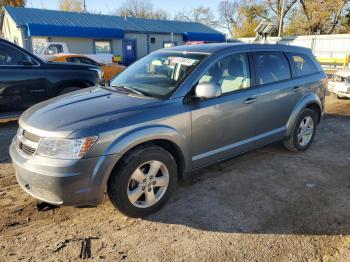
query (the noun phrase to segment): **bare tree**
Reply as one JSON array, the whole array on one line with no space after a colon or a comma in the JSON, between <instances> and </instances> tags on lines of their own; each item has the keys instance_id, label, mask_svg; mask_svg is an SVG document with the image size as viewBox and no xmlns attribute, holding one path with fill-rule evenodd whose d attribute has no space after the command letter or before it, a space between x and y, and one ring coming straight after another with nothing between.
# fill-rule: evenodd
<instances>
[{"instance_id":1,"label":"bare tree","mask_svg":"<svg viewBox=\"0 0 350 262\"><path fill-rule=\"evenodd\" d=\"M194 9L188 11L184 10L179 11L175 14L174 19L175 20L182 21L197 22L212 27L217 27L218 23L218 22L215 17L215 16L210 8L202 6L197 6L199 7L193 8Z\"/></svg>"},{"instance_id":2,"label":"bare tree","mask_svg":"<svg viewBox=\"0 0 350 262\"><path fill-rule=\"evenodd\" d=\"M283 32L284 23L283 21L286 16L290 11L294 5L299 1L297 0L284 0L285 3L285 5L283 9L282 6L283 4L283 0L266 0L266 3L270 10L272 11L273 15L274 18L276 22L280 22L280 19L282 19L281 28L281 32ZM282 14L282 8L284 12Z\"/></svg>"},{"instance_id":3,"label":"bare tree","mask_svg":"<svg viewBox=\"0 0 350 262\"><path fill-rule=\"evenodd\" d=\"M242 15L240 11L241 7L242 6L244 1L240 0L234 0L230 1L228 0L224 0L219 3L218 8L218 13L220 18L219 21L218 26L227 30L228 30L231 36L234 36L235 32L234 32L240 20Z\"/></svg>"},{"instance_id":4,"label":"bare tree","mask_svg":"<svg viewBox=\"0 0 350 262\"><path fill-rule=\"evenodd\" d=\"M165 10L158 9L154 9L153 5L152 4L149 0L125 0L117 10L117 15L129 17L147 18L162 19L168 19L169 15L168 14Z\"/></svg>"},{"instance_id":5,"label":"bare tree","mask_svg":"<svg viewBox=\"0 0 350 262\"><path fill-rule=\"evenodd\" d=\"M84 9L83 2L79 0L60 0L59 3L59 10L64 11L71 11L80 12L84 11Z\"/></svg>"}]
</instances>

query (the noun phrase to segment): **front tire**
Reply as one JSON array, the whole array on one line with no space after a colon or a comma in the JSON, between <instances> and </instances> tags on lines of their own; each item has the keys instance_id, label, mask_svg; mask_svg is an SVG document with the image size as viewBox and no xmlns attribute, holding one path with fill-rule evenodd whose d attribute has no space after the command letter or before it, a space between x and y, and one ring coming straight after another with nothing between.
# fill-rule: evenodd
<instances>
[{"instance_id":1,"label":"front tire","mask_svg":"<svg viewBox=\"0 0 350 262\"><path fill-rule=\"evenodd\" d=\"M289 138L283 142L286 149L293 152L302 152L308 149L311 145L315 136L317 127L317 117L315 111L311 109L307 108L301 112Z\"/></svg>"},{"instance_id":2,"label":"front tire","mask_svg":"<svg viewBox=\"0 0 350 262\"><path fill-rule=\"evenodd\" d=\"M176 162L171 154L162 148L154 145L139 146L126 155L116 167L109 179L107 185L107 193L113 205L124 214L130 217L144 217L159 210L167 201L175 187L177 176L178 175Z\"/></svg>"}]
</instances>

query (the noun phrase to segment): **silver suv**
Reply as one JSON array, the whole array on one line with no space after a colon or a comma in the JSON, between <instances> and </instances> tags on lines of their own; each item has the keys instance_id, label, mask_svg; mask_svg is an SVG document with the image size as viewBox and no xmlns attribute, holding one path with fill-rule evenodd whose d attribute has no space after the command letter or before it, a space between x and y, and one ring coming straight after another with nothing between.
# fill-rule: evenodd
<instances>
[{"instance_id":1,"label":"silver suv","mask_svg":"<svg viewBox=\"0 0 350 262\"><path fill-rule=\"evenodd\" d=\"M133 217L143 217L159 209L169 198L177 179L181 179L194 170L277 141L282 141L288 150L297 152L306 150L311 144L323 112L326 83L326 76L309 49L282 45L213 44L190 46L180 46L161 50L148 55L132 65L111 81L111 85L104 87L95 87L71 93L37 104L23 113L19 120L19 129L10 147L10 151L19 184L29 194L43 201L58 205L96 205L101 202L106 189L112 204L126 215Z\"/></svg>"}]
</instances>

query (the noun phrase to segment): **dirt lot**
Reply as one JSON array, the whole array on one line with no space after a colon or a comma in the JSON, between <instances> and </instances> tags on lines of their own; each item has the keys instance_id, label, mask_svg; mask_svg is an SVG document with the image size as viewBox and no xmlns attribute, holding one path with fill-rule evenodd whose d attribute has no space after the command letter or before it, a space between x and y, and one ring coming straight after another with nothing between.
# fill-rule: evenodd
<instances>
[{"instance_id":1,"label":"dirt lot","mask_svg":"<svg viewBox=\"0 0 350 262\"><path fill-rule=\"evenodd\" d=\"M314 144L307 152L300 154L288 153L278 144L266 147L200 171L184 182L180 183L170 202L159 212L145 219L130 219L123 216L115 210L106 197L102 205L95 208L79 208L65 207L38 211L37 201L26 194L17 185L8 152L8 147L16 129L16 122L2 123L0 130L0 260L49 261L64 261L90 257L97 260L166 261L230 260L237 261L350 261L350 100L339 100L327 98L327 114L319 128Z\"/></svg>"}]
</instances>

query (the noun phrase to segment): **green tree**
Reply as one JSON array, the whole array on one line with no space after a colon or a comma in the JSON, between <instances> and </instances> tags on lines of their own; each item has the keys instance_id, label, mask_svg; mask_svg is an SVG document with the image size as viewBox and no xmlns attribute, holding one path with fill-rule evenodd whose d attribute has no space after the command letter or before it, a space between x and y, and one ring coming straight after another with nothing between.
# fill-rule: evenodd
<instances>
[{"instance_id":1,"label":"green tree","mask_svg":"<svg viewBox=\"0 0 350 262\"><path fill-rule=\"evenodd\" d=\"M59 10L64 11L68 11L83 12L84 10L83 2L79 0L60 0L59 3Z\"/></svg>"},{"instance_id":2,"label":"green tree","mask_svg":"<svg viewBox=\"0 0 350 262\"><path fill-rule=\"evenodd\" d=\"M349 3L349 0L299 0L306 20L304 27L305 31L310 34L316 34L314 33L325 34L330 34L335 32L336 28L340 23L342 15L343 15L345 6Z\"/></svg>"},{"instance_id":3,"label":"green tree","mask_svg":"<svg viewBox=\"0 0 350 262\"><path fill-rule=\"evenodd\" d=\"M262 20L269 20L268 13L268 11L265 6L256 2L252 2L250 3L240 7L241 18L241 22L236 25L235 30L235 37L251 37L256 35L255 30L256 28Z\"/></svg>"},{"instance_id":4,"label":"green tree","mask_svg":"<svg viewBox=\"0 0 350 262\"><path fill-rule=\"evenodd\" d=\"M4 6L9 6L20 7L24 7L26 3L26 1L24 0L0 0L0 8L2 8Z\"/></svg>"}]
</instances>

